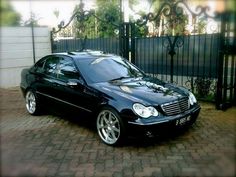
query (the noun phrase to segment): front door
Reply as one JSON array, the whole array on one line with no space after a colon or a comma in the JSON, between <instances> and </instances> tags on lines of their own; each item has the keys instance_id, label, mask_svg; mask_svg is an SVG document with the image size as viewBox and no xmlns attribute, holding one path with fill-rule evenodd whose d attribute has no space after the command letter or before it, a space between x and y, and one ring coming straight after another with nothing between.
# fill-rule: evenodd
<instances>
[{"instance_id":1,"label":"front door","mask_svg":"<svg viewBox=\"0 0 236 177\"><path fill-rule=\"evenodd\" d=\"M84 81L81 77L78 70L75 65L73 61L74 60L69 57L65 56L62 56L58 58L60 58L58 70L57 75L57 81L58 89L57 87L58 98L63 102L68 105L79 109L86 112L92 112L93 110L92 108L96 101L96 96L87 92L87 87Z\"/></svg>"}]
</instances>

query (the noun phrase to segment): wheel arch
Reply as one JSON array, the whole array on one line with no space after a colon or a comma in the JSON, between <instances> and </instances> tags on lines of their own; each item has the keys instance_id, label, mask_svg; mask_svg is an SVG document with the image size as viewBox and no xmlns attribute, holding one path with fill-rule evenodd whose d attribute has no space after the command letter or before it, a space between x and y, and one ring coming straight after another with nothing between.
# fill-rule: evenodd
<instances>
[{"instance_id":1,"label":"wheel arch","mask_svg":"<svg viewBox=\"0 0 236 177\"><path fill-rule=\"evenodd\" d=\"M117 107L115 104L104 103L106 104L100 104L96 110L95 109L95 114L96 118L98 115L103 109L107 108L110 109L108 108L112 109L117 113L124 123L128 122L125 120L124 119L121 115L122 114L120 114L122 110L119 106L118 110Z\"/></svg>"}]
</instances>

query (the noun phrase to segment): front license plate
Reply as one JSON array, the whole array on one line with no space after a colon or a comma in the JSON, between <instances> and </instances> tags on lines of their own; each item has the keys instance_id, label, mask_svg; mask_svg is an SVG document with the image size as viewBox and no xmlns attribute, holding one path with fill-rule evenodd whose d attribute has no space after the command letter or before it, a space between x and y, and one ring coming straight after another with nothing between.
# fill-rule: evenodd
<instances>
[{"instance_id":1,"label":"front license plate","mask_svg":"<svg viewBox=\"0 0 236 177\"><path fill-rule=\"evenodd\" d=\"M180 126L185 124L185 123L190 121L191 117L189 116L187 117L186 117L176 120L176 126Z\"/></svg>"}]
</instances>

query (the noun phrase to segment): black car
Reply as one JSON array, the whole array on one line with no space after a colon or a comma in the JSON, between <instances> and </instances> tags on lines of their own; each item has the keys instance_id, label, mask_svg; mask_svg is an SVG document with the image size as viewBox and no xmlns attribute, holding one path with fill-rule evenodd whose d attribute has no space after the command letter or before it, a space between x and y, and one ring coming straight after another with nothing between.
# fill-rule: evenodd
<instances>
[{"instance_id":1,"label":"black car","mask_svg":"<svg viewBox=\"0 0 236 177\"><path fill-rule=\"evenodd\" d=\"M64 105L65 109L69 106L77 109L81 111L95 115L98 134L104 143L111 145L116 145L121 143L129 134L140 134L152 136L162 129L170 130L176 127L188 127L194 123L200 111L200 107L194 95L186 89L182 87L178 87L147 75L138 68L125 59L119 56L111 54L105 54L99 51L86 51L82 52L73 52L53 54L44 57L38 61L35 65L28 69L24 69L21 74L21 89L26 101L26 107L28 112L33 115L39 114L45 104L53 105L57 103Z\"/></svg>"}]
</instances>

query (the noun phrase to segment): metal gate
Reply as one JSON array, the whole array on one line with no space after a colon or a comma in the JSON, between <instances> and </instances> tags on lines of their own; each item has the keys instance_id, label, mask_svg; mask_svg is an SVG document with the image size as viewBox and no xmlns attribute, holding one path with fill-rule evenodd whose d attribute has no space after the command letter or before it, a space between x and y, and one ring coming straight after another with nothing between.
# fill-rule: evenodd
<instances>
[{"instance_id":1,"label":"metal gate","mask_svg":"<svg viewBox=\"0 0 236 177\"><path fill-rule=\"evenodd\" d=\"M219 57L220 57L218 81L217 87L217 91L216 108L219 109L225 109L230 106L232 105L236 105L236 38L236 16L235 12L227 12L221 15L221 25L220 44Z\"/></svg>"},{"instance_id":2,"label":"metal gate","mask_svg":"<svg viewBox=\"0 0 236 177\"><path fill-rule=\"evenodd\" d=\"M67 24L61 23L56 30L52 31L52 52L80 51L86 49L99 50L120 55L126 58L150 75L175 84L186 87L196 94L199 99L215 102L218 109L222 109L231 104L235 104L236 96L235 82L236 74L235 48L235 15L223 14L214 15L209 13L209 8L199 6L193 11L184 1L180 0L173 1L165 0L157 12L147 14L141 17L138 21L130 23L121 23L121 19L117 22L108 15L102 19L95 15L94 10L84 11L83 7L83 3L80 3L78 11L74 13L70 20ZM61 39L57 38L57 34L67 30L73 20L77 21L76 35ZM110 24L113 32L108 36L103 36L102 33L106 28L106 24ZM90 20L93 16L95 20L93 25L87 26L85 22ZM102 28L98 27L97 22L103 23Z\"/></svg>"},{"instance_id":3,"label":"metal gate","mask_svg":"<svg viewBox=\"0 0 236 177\"><path fill-rule=\"evenodd\" d=\"M236 96L235 79L236 71L235 50L236 46L235 43L235 13L225 12L221 14L210 14L210 8L198 6L194 12L183 0L171 1L166 0L162 4L160 8L157 12L146 14L138 21L130 25L130 38L131 44L130 51L131 61L147 73L153 76L172 83L189 88L193 92L197 95L198 99L216 102L216 109L223 109L230 105L235 104ZM137 32L140 27L147 28L148 33L140 36Z\"/></svg>"}]
</instances>

